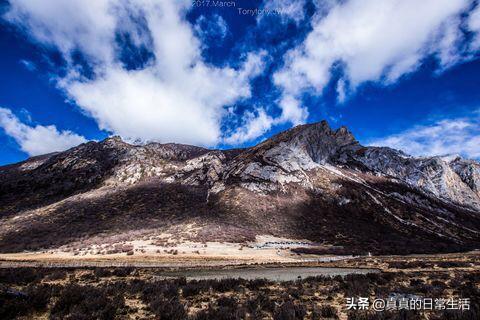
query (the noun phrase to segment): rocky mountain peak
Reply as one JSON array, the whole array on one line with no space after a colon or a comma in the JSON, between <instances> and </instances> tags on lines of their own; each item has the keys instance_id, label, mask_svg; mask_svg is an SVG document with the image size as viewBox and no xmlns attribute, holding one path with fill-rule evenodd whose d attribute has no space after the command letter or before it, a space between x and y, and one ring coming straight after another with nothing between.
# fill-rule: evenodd
<instances>
[{"instance_id":1,"label":"rocky mountain peak","mask_svg":"<svg viewBox=\"0 0 480 320\"><path fill-rule=\"evenodd\" d=\"M291 142L296 149L300 149L306 152L311 159L316 163L322 164L331 161L332 156L336 155L339 151L345 148L355 148L359 146L358 142L350 131L346 127L342 127L334 131L325 120L320 122L312 124L301 126L301 129L293 135Z\"/></svg>"},{"instance_id":2,"label":"rocky mountain peak","mask_svg":"<svg viewBox=\"0 0 480 320\"><path fill-rule=\"evenodd\" d=\"M305 152L314 162L321 163L327 161L331 155L337 152L339 148L350 146L358 145L358 142L350 131L345 126L333 131L326 120L320 122L309 124L299 125L276 135L255 147L257 149L274 149L280 147L283 149L286 147L293 150Z\"/></svg>"},{"instance_id":3,"label":"rocky mountain peak","mask_svg":"<svg viewBox=\"0 0 480 320\"><path fill-rule=\"evenodd\" d=\"M113 148L118 147L122 148L125 147L129 146L129 144L124 141L123 140L120 136L116 135L118 136L111 136L103 140L99 143L100 145Z\"/></svg>"},{"instance_id":4,"label":"rocky mountain peak","mask_svg":"<svg viewBox=\"0 0 480 320\"><path fill-rule=\"evenodd\" d=\"M238 155L228 167L225 177L243 181L246 188L255 191L282 189L288 183L298 183L307 188L312 188L309 179L305 179L305 172L315 170L326 164L332 164L339 154L347 150L361 148L358 142L345 126L334 131L326 121L297 126L278 134L254 147L248 149Z\"/></svg>"},{"instance_id":5,"label":"rocky mountain peak","mask_svg":"<svg viewBox=\"0 0 480 320\"><path fill-rule=\"evenodd\" d=\"M114 135L116 136L111 136L105 139L104 140L104 141L108 141L122 143L124 142L120 136L118 135Z\"/></svg>"},{"instance_id":6,"label":"rocky mountain peak","mask_svg":"<svg viewBox=\"0 0 480 320\"><path fill-rule=\"evenodd\" d=\"M100 185L132 185L151 178L156 178L168 182L177 182L207 186L219 191L230 183L241 183L242 187L255 191L283 190L287 184L296 183L308 188L313 188L313 183L305 176L324 169L339 168L400 181L434 196L466 207L480 209L480 164L475 161L463 159L457 156L447 157L412 157L392 148L362 146L345 126L333 130L327 121L300 125L280 133L251 148L232 150L211 150L200 147L173 143L162 144L154 142L140 145L126 143L118 136L113 136L99 142L88 142L61 153L42 158L41 162L32 159L22 164L7 167L0 169L13 185L17 183L19 174L29 181L33 178L44 181L63 181L64 185L57 191L67 193Z\"/></svg>"},{"instance_id":7,"label":"rocky mountain peak","mask_svg":"<svg viewBox=\"0 0 480 320\"><path fill-rule=\"evenodd\" d=\"M120 232L134 240L138 231L165 234L198 220L199 229L208 241L228 241L226 237L217 238L217 231L227 226L235 226L239 233L231 235L244 237L244 229L250 234L276 234L345 246L369 246L368 252L379 248L386 251L408 242L411 248L429 250L459 243L477 248L480 240L480 166L478 162L455 157L413 157L391 148L362 146L346 127L332 129L326 121L298 126L283 132L251 148L228 150L212 150L188 145L152 143L138 145L125 143L118 137L111 137L99 142L88 142L60 153L34 158L19 164L0 167L0 216L4 217L0 224L0 250L24 250L32 245L38 248L62 245L91 236L115 236ZM229 227L223 234L230 236L234 231ZM50 238L51 230L55 230L55 238Z\"/></svg>"}]
</instances>

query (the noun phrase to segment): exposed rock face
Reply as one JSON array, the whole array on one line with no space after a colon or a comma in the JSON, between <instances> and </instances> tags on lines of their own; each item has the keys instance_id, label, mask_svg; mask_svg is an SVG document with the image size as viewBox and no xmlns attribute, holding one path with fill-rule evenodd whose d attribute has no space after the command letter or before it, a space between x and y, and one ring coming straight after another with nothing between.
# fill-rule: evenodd
<instances>
[{"instance_id":1,"label":"exposed rock face","mask_svg":"<svg viewBox=\"0 0 480 320\"><path fill-rule=\"evenodd\" d=\"M473 192L478 196L480 196L480 163L470 160L466 160L459 158L461 157L457 157L449 163L454 172L457 173L464 183L468 185Z\"/></svg>"},{"instance_id":2,"label":"exposed rock face","mask_svg":"<svg viewBox=\"0 0 480 320\"><path fill-rule=\"evenodd\" d=\"M210 150L198 147L174 144L129 145L116 136L100 142L89 142L61 153L32 158L22 163L0 167L0 251L11 251L55 247L77 240L116 234L147 233L154 235L187 223L196 223L201 230L194 236L209 240L243 241L258 234L305 238L328 244L342 245L353 250L395 253L472 249L480 246L480 164L474 161L453 157L414 158L394 149L362 146L345 127L334 131L324 122L299 126L279 134L251 148L234 150ZM54 228L57 237L48 236Z\"/></svg>"},{"instance_id":3,"label":"exposed rock face","mask_svg":"<svg viewBox=\"0 0 480 320\"><path fill-rule=\"evenodd\" d=\"M307 172L329 163L345 150L354 150L361 147L351 133L343 127L334 132L325 121L310 125L302 125L281 133L246 151L237 157L230 166L227 177L235 176L244 181L256 181L257 185L247 184L247 188L271 190L292 182L298 183L306 187L314 187L309 180Z\"/></svg>"},{"instance_id":4,"label":"exposed rock face","mask_svg":"<svg viewBox=\"0 0 480 320\"><path fill-rule=\"evenodd\" d=\"M458 158L453 162L447 157L414 158L399 151L388 148L366 147L367 148L358 149L354 152L349 152L348 156L342 155L342 160L337 162L347 164L357 162L369 170L375 173L393 177L423 191L431 193L435 196L454 203L474 209L480 210L480 199L478 191L475 187L479 184L478 164L470 160L465 160Z\"/></svg>"}]
</instances>

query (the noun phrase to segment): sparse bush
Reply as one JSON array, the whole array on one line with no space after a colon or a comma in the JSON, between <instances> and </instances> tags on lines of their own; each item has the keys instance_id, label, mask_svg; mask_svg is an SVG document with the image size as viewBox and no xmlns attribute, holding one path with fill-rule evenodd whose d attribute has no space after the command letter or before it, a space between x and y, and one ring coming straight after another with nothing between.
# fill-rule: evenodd
<instances>
[{"instance_id":1,"label":"sparse bush","mask_svg":"<svg viewBox=\"0 0 480 320\"><path fill-rule=\"evenodd\" d=\"M440 268L453 268L468 267L472 264L471 263L462 261L441 261L437 263L437 266Z\"/></svg>"},{"instance_id":2,"label":"sparse bush","mask_svg":"<svg viewBox=\"0 0 480 320\"><path fill-rule=\"evenodd\" d=\"M210 303L206 309L199 312L195 315L195 320L209 320L213 319L218 320L238 320L245 319L246 315L246 311L245 308L240 307L236 304L231 302L232 301L223 300L222 304L217 307Z\"/></svg>"},{"instance_id":3,"label":"sparse bush","mask_svg":"<svg viewBox=\"0 0 480 320\"><path fill-rule=\"evenodd\" d=\"M201 292L203 292L208 291L209 287L210 286L205 286L205 282L202 282L192 281L190 282L185 284L182 289L182 294L185 298L197 295Z\"/></svg>"},{"instance_id":4,"label":"sparse bush","mask_svg":"<svg viewBox=\"0 0 480 320\"><path fill-rule=\"evenodd\" d=\"M248 311L252 314L258 314L262 311L270 312L271 313L273 312L275 308L275 304L265 293L261 292L254 298L250 298L252 299L247 300L246 307L247 305Z\"/></svg>"},{"instance_id":5,"label":"sparse bush","mask_svg":"<svg viewBox=\"0 0 480 320\"><path fill-rule=\"evenodd\" d=\"M429 268L433 266L432 264L424 261L390 261L392 262L388 262L389 268L402 269L416 269Z\"/></svg>"},{"instance_id":6,"label":"sparse bush","mask_svg":"<svg viewBox=\"0 0 480 320\"><path fill-rule=\"evenodd\" d=\"M40 285L30 284L24 291L20 291L13 289L0 286L0 319L14 319L18 317L27 315L35 310L44 310L49 302L52 294L52 287L48 285Z\"/></svg>"},{"instance_id":7,"label":"sparse bush","mask_svg":"<svg viewBox=\"0 0 480 320\"><path fill-rule=\"evenodd\" d=\"M58 319L111 319L115 316L117 309L125 308L123 300L118 298L114 299L109 298L101 288L97 288L90 286L68 285L61 291L59 298L52 308L51 315L51 319L55 320Z\"/></svg>"},{"instance_id":8,"label":"sparse bush","mask_svg":"<svg viewBox=\"0 0 480 320\"><path fill-rule=\"evenodd\" d=\"M109 269L105 268L96 268L95 267L94 272L95 277L100 278L104 277L108 277L112 276L112 272Z\"/></svg>"},{"instance_id":9,"label":"sparse bush","mask_svg":"<svg viewBox=\"0 0 480 320\"><path fill-rule=\"evenodd\" d=\"M273 319L276 320L291 320L304 319L304 318L306 314L306 307L303 305L298 305L291 301L285 301L281 306L276 308L273 315Z\"/></svg>"},{"instance_id":10,"label":"sparse bush","mask_svg":"<svg viewBox=\"0 0 480 320\"><path fill-rule=\"evenodd\" d=\"M346 314L341 310L338 314L334 305L339 297L358 296L368 296L385 297L391 293L421 295L442 298L444 289L456 297L471 297L471 310L462 312L429 312L429 320L448 320L479 319L480 273L476 271L407 272L395 272L329 277L314 277L281 283L262 279L253 280L233 279L187 281L184 277L156 281L155 275L165 270L152 268L88 268L76 269L20 268L16 269L0 269L0 309L0 319L29 318L43 314L50 315L51 319L104 319L138 317L141 308L126 306L123 296L129 299L140 299L154 318L162 319L293 319L335 319ZM383 320L408 319L426 319L415 312L384 312L375 314L358 310L349 314L349 319L379 319ZM66 280L51 285L39 282L62 277ZM315 293L320 295L324 305L318 305L318 299L311 299ZM26 280L34 280L30 284Z\"/></svg>"},{"instance_id":11,"label":"sparse bush","mask_svg":"<svg viewBox=\"0 0 480 320\"><path fill-rule=\"evenodd\" d=\"M162 296L160 297L156 297L151 301L150 301L148 305L150 310L160 319L171 320L182 320L186 319L187 315L185 308L183 304L179 302L178 298L168 299Z\"/></svg>"},{"instance_id":12,"label":"sparse bush","mask_svg":"<svg viewBox=\"0 0 480 320\"><path fill-rule=\"evenodd\" d=\"M244 281L240 279L226 278L227 279L213 280L209 281L210 284L213 290L219 292L226 292L230 290L237 291L239 286L239 285Z\"/></svg>"},{"instance_id":13,"label":"sparse bush","mask_svg":"<svg viewBox=\"0 0 480 320\"><path fill-rule=\"evenodd\" d=\"M134 270L134 268L130 267L123 267L121 268L117 268L113 269L113 270L112 274L117 277L125 277L132 274Z\"/></svg>"},{"instance_id":14,"label":"sparse bush","mask_svg":"<svg viewBox=\"0 0 480 320\"><path fill-rule=\"evenodd\" d=\"M43 278L44 274L44 269L40 268L0 268L0 283L7 284L12 284L23 285L35 283L39 282Z\"/></svg>"},{"instance_id":15,"label":"sparse bush","mask_svg":"<svg viewBox=\"0 0 480 320\"><path fill-rule=\"evenodd\" d=\"M59 269L61 270L56 270L50 274L46 276L46 279L49 280L53 281L58 280L62 280L66 278L67 276L67 272L64 270L63 270Z\"/></svg>"},{"instance_id":16,"label":"sparse bush","mask_svg":"<svg viewBox=\"0 0 480 320\"><path fill-rule=\"evenodd\" d=\"M338 319L337 311L334 307L326 305L324 305L317 308L317 307L313 309L312 314L312 319L326 319L324 318L333 319Z\"/></svg>"},{"instance_id":17,"label":"sparse bush","mask_svg":"<svg viewBox=\"0 0 480 320\"><path fill-rule=\"evenodd\" d=\"M341 282L341 286L345 293L345 295L350 297L355 296L369 296L370 290L371 280L367 276L359 274L353 274L345 276Z\"/></svg>"},{"instance_id":18,"label":"sparse bush","mask_svg":"<svg viewBox=\"0 0 480 320\"><path fill-rule=\"evenodd\" d=\"M266 286L269 282L265 279L255 279L247 282L245 285L249 290L253 290L253 291L257 290L262 287Z\"/></svg>"}]
</instances>

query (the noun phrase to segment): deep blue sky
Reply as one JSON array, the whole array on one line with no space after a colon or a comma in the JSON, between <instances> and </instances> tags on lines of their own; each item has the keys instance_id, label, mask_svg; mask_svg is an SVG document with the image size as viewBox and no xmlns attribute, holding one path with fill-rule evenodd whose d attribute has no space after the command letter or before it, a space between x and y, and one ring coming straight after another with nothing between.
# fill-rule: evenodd
<instances>
[{"instance_id":1,"label":"deep blue sky","mask_svg":"<svg viewBox=\"0 0 480 320\"><path fill-rule=\"evenodd\" d=\"M413 128L435 126L437 122L462 119L477 124L478 111L480 107L480 61L476 52L467 59L461 59L447 68L441 68L435 55L425 54L417 68L391 83L376 81L363 82L351 92L343 104L337 100L335 70L322 90L305 90L300 99L309 114L306 123L327 119L332 127L347 126L363 144L406 133ZM251 109L252 105L262 105L271 117L280 117L281 111L277 104L282 94L282 89L273 83L272 75L283 67L285 53L301 44L312 30L313 15L319 10L307 1L304 5L304 18L300 21L290 20L275 16L259 19L255 16L241 15L234 9L203 7L190 9L185 17L193 29L196 24L201 28L193 31L202 44L201 56L205 64L220 68L228 65L238 69L245 58L245 53L254 50L266 50L268 62L263 71L250 81L253 96L236 100L234 115L223 119L220 126L225 133L242 124L245 112ZM29 31L21 30L18 24L2 20L0 27L0 107L8 109L23 123L29 127L54 125L58 131L69 130L89 140L101 140L117 132L100 129L98 123L60 89L56 81L69 66L59 49L36 40ZM122 39L117 50L119 59L126 69L142 69L156 56L147 45L143 50L128 50L128 40ZM23 149L18 139L0 128L0 165L25 160L29 155ZM223 148L252 145L275 133L293 126L289 121L274 124L257 137L236 143L227 143L223 139L210 146ZM95 78L90 69L95 70L95 65L82 57L81 51L73 63L86 67L82 71L87 77ZM209 26L208 22L215 21L220 15L228 27L223 35L217 24ZM245 8L262 8L262 1L244 1L240 4ZM468 157L476 157L471 148L463 154ZM3 2L2 10L5 14L9 9L8 3ZM466 134L477 134L474 129ZM466 140L477 138L466 136ZM202 27L204 34L198 34Z\"/></svg>"}]
</instances>

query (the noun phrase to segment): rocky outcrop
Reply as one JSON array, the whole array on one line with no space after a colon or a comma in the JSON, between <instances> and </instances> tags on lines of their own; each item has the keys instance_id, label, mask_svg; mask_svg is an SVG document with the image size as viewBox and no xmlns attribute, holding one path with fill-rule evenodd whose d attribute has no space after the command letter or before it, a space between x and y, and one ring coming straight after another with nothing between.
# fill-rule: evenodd
<instances>
[{"instance_id":1,"label":"rocky outcrop","mask_svg":"<svg viewBox=\"0 0 480 320\"><path fill-rule=\"evenodd\" d=\"M480 198L478 192L475 188L480 182L478 172L478 163L471 160L465 160L458 158L454 161L450 161L450 157L423 157L417 158L407 155L402 152L388 148L376 147L364 147L353 151L349 149L345 154L339 155L339 159L336 163L348 166L358 167L378 175L379 174L395 178L423 191L450 202L477 210L480 210Z\"/></svg>"},{"instance_id":2,"label":"rocky outcrop","mask_svg":"<svg viewBox=\"0 0 480 320\"><path fill-rule=\"evenodd\" d=\"M449 162L450 166L453 170L461 178L464 183L468 185L473 192L478 196L480 196L480 164L472 160L467 160L457 157L455 159Z\"/></svg>"},{"instance_id":3,"label":"rocky outcrop","mask_svg":"<svg viewBox=\"0 0 480 320\"><path fill-rule=\"evenodd\" d=\"M35 235L37 245L50 246L80 237L141 229L147 226L159 232L178 223L191 220L232 230L246 230L239 238L245 239L245 234L272 234L348 246L358 246L358 241L367 241L370 251L379 245L379 252L398 252L398 246L408 243L402 250L417 249L421 251L472 248L480 244L480 166L478 162L457 157L413 157L395 149L362 146L345 127L334 130L323 122L298 126L274 136L251 148L228 150L212 150L188 145L151 143L144 145L130 145L116 136L100 142L88 142L61 153L36 157L20 163L0 168L0 249L16 250L26 243L20 237ZM65 238L45 239L50 228L65 230Z\"/></svg>"},{"instance_id":4,"label":"rocky outcrop","mask_svg":"<svg viewBox=\"0 0 480 320\"><path fill-rule=\"evenodd\" d=\"M166 182L179 182L185 184L215 186L213 192L222 191L227 183L238 183L253 191L263 191L284 190L286 184L295 183L307 188L314 188L309 177L311 173L326 165L362 171L370 174L390 177L447 201L480 211L480 164L472 160L466 160L459 157L444 157L416 158L390 148L361 146L345 126L333 131L325 120L318 123L299 126L281 133L251 148L243 150L212 150L188 145L151 143L146 145L131 145L124 142L118 137L109 138L101 142L89 142L59 154L53 154L48 157L35 157L18 165L8 166L1 170L2 186L8 194L19 185L37 185L43 183L54 183L60 191L49 190L48 195L60 192L68 193L100 185L114 185L133 184L152 177L160 178Z\"/></svg>"}]
</instances>

